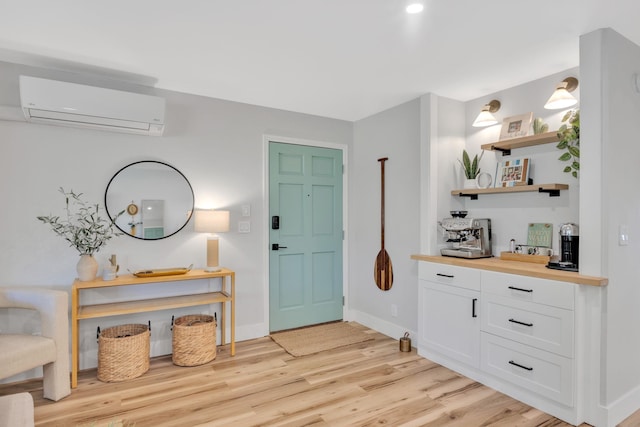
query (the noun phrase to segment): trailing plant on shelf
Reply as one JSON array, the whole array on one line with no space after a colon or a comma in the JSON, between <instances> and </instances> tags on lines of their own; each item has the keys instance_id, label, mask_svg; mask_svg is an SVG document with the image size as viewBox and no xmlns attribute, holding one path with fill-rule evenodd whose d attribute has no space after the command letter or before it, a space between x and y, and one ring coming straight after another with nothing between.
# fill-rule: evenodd
<instances>
[{"instance_id":1,"label":"trailing plant on shelf","mask_svg":"<svg viewBox=\"0 0 640 427\"><path fill-rule=\"evenodd\" d=\"M479 163L483 156L484 149L480 155L480 157L476 154L472 161L466 150L463 150L462 160L458 160L463 167L464 173L466 179L474 179L477 177L481 170L479 166Z\"/></svg>"},{"instance_id":2,"label":"trailing plant on shelf","mask_svg":"<svg viewBox=\"0 0 640 427\"><path fill-rule=\"evenodd\" d=\"M64 218L57 216L38 216L37 219L50 226L55 233L63 238L82 255L92 255L97 252L112 238L124 234L118 231L115 222L118 217L123 214L124 210L116 215L112 220L101 217L99 211L99 204L90 204L82 200L82 193L67 192L62 187L58 190L65 196L65 208L66 214Z\"/></svg>"},{"instance_id":3,"label":"trailing plant on shelf","mask_svg":"<svg viewBox=\"0 0 640 427\"><path fill-rule=\"evenodd\" d=\"M579 109L567 111L562 120L562 124L557 133L559 141L556 147L564 152L558 159L564 162L570 162L570 164L564 167L563 172L570 173L573 177L578 178L580 169L580 113Z\"/></svg>"}]
</instances>

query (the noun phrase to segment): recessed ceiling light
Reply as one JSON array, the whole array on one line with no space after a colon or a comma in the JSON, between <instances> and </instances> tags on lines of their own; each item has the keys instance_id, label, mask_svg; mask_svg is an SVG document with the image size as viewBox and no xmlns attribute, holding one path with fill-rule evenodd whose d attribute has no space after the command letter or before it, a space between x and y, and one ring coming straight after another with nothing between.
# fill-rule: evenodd
<instances>
[{"instance_id":1,"label":"recessed ceiling light","mask_svg":"<svg viewBox=\"0 0 640 427\"><path fill-rule=\"evenodd\" d=\"M406 12L410 14L414 14L422 12L424 8L423 4L419 3L412 3L414 4L409 4L406 8Z\"/></svg>"}]
</instances>

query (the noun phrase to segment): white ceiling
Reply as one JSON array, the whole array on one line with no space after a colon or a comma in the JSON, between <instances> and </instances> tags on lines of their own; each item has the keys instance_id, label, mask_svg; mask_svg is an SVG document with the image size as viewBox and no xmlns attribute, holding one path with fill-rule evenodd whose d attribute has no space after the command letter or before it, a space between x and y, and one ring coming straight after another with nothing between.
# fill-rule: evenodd
<instances>
[{"instance_id":1,"label":"white ceiling","mask_svg":"<svg viewBox=\"0 0 640 427\"><path fill-rule=\"evenodd\" d=\"M121 0L99 1L75 0L0 0L0 60L79 71L97 72L107 76L155 85L160 88L352 121L354 121L428 93L466 101L579 65L579 35L608 26L640 45L640 0L420 0L426 7L420 15L408 15L404 10L407 0Z\"/></svg>"}]
</instances>

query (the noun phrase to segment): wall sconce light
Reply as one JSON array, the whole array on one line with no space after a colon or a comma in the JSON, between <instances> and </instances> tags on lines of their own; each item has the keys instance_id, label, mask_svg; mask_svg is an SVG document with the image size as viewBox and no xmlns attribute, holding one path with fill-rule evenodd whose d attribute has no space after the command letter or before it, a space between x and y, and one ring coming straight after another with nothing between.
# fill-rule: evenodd
<instances>
[{"instance_id":1,"label":"wall sconce light","mask_svg":"<svg viewBox=\"0 0 640 427\"><path fill-rule=\"evenodd\" d=\"M196 232L211 233L207 240L207 265L204 271L211 272L220 271L219 260L219 237L213 233L229 232L229 211L203 210L196 210L194 213L194 229Z\"/></svg>"},{"instance_id":2,"label":"wall sconce light","mask_svg":"<svg viewBox=\"0 0 640 427\"><path fill-rule=\"evenodd\" d=\"M500 109L501 105L500 101L497 100L493 100L484 106L472 125L474 127L484 127L494 125L498 123L497 119L491 114L496 112Z\"/></svg>"},{"instance_id":3,"label":"wall sconce light","mask_svg":"<svg viewBox=\"0 0 640 427\"><path fill-rule=\"evenodd\" d=\"M572 92L578 87L578 79L572 77L568 77L561 82L543 107L546 109L561 109L570 107L578 103L577 99L569 93Z\"/></svg>"}]
</instances>

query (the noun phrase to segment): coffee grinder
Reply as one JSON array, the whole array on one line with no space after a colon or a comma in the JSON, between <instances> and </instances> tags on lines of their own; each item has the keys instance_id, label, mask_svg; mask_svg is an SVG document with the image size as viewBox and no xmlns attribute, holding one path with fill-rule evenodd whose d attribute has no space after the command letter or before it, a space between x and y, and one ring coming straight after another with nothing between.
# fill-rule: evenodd
<instances>
[{"instance_id":1,"label":"coffee grinder","mask_svg":"<svg viewBox=\"0 0 640 427\"><path fill-rule=\"evenodd\" d=\"M549 262L547 266L549 268L570 271L578 271L579 245L579 235L578 226L573 223L565 223L560 226L560 251L559 261L556 259Z\"/></svg>"}]
</instances>

